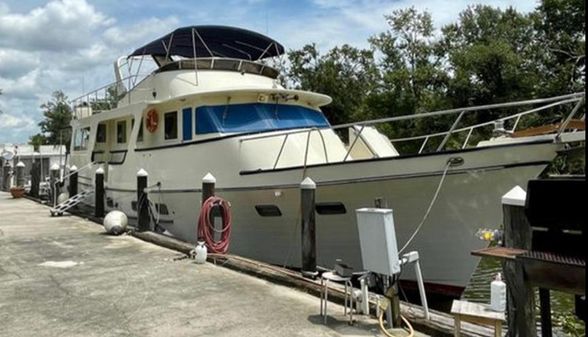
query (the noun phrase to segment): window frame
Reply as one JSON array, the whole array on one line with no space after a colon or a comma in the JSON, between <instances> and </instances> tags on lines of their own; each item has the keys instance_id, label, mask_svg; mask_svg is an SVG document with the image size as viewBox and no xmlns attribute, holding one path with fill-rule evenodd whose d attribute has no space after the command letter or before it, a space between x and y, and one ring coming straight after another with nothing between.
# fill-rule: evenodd
<instances>
[{"instance_id":1,"label":"window frame","mask_svg":"<svg viewBox=\"0 0 588 337\"><path fill-rule=\"evenodd\" d=\"M173 111L165 112L163 115L163 132L164 140L167 141L171 141L178 140L179 134L178 129L178 122L179 120L178 115L178 111L176 110L177 111ZM167 127L168 125L168 117L169 117L172 116L175 122L172 129L174 137L170 136L168 137Z\"/></svg>"}]
</instances>

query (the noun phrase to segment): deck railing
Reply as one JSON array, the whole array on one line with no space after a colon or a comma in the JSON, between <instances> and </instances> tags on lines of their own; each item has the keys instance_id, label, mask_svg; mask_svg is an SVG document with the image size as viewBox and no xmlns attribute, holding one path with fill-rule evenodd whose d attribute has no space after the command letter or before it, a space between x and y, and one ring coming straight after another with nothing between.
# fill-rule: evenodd
<instances>
[{"instance_id":1,"label":"deck railing","mask_svg":"<svg viewBox=\"0 0 588 337\"><path fill-rule=\"evenodd\" d=\"M322 132L327 130L338 131L346 131L350 128L359 129L350 145L342 161L344 162L350 159L352 152L366 127L377 127L383 124L397 123L403 121L413 121L419 119L429 119L442 116L457 115L453 122L448 130L415 136L394 138L390 139L391 143L395 146L405 142L413 141L421 141L419 148L416 152L420 154L424 152L430 140L436 137L443 137L433 152L440 152L446 149L450 138L458 134L466 134L459 148L463 149L468 147L475 131L492 126L493 130L489 132L495 136L514 136L520 126L523 118L532 114L538 114L551 109L571 104L575 104L572 110L564 116L563 121L554 127L558 137L565 131L585 103L585 93L575 93L567 95L548 98L495 104L473 107L446 110L393 117L334 126L329 128L294 130L250 137L241 140L242 143L256 140L280 137L284 137L279 151L273 165L274 170L284 154L284 149L289 136L296 134L307 134L306 141L306 148L302 164L306 166L311 132L318 132L321 137L324 151L325 163L329 163L327 149ZM502 110L512 108L538 106L521 112L515 112L502 117L498 117L489 121L459 127L466 116L490 110ZM373 157L377 157L377 153L366 144ZM512 124L507 130L503 126L508 122ZM585 120L584 115L578 119Z\"/></svg>"}]
</instances>

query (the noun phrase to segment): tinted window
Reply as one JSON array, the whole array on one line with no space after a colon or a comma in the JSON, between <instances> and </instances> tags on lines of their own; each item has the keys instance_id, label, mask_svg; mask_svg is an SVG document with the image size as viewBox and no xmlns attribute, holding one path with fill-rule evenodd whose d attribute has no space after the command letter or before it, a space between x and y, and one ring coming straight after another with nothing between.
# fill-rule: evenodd
<instances>
[{"instance_id":1,"label":"tinted window","mask_svg":"<svg viewBox=\"0 0 588 337\"><path fill-rule=\"evenodd\" d=\"M177 124L177 112L169 112L164 114L164 123L165 139L176 139L178 135Z\"/></svg>"},{"instance_id":2,"label":"tinted window","mask_svg":"<svg viewBox=\"0 0 588 337\"><path fill-rule=\"evenodd\" d=\"M329 123L321 112L300 106L279 104L269 104L255 103L253 104L241 104L214 106L204 106L196 108L196 134L202 134L220 132L253 132L284 129L315 127L328 127Z\"/></svg>"},{"instance_id":3,"label":"tinted window","mask_svg":"<svg viewBox=\"0 0 588 337\"><path fill-rule=\"evenodd\" d=\"M84 128L76 131L76 132L74 140L74 150L86 150L87 148L90 135L90 128Z\"/></svg>"},{"instance_id":4,"label":"tinted window","mask_svg":"<svg viewBox=\"0 0 588 337\"><path fill-rule=\"evenodd\" d=\"M121 121L117 122L117 143L126 143L126 138L127 140L126 133L126 121Z\"/></svg>"},{"instance_id":5,"label":"tinted window","mask_svg":"<svg viewBox=\"0 0 588 337\"><path fill-rule=\"evenodd\" d=\"M98 125L96 137L96 142L99 143L105 143L106 141L107 133L107 129L106 124L100 123Z\"/></svg>"}]
</instances>

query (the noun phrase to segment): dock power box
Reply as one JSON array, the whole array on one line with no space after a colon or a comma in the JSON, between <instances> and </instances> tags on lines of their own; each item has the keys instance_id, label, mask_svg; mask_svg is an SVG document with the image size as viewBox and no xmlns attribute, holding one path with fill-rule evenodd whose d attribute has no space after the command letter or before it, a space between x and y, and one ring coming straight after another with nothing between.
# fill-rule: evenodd
<instances>
[{"instance_id":1,"label":"dock power box","mask_svg":"<svg viewBox=\"0 0 588 337\"><path fill-rule=\"evenodd\" d=\"M393 212L391 209L371 208L356 209L357 224L359 233L361 251L362 257L363 269L367 270L380 274L391 276L400 273L400 262L399 260L396 236L393 218Z\"/></svg>"}]
</instances>

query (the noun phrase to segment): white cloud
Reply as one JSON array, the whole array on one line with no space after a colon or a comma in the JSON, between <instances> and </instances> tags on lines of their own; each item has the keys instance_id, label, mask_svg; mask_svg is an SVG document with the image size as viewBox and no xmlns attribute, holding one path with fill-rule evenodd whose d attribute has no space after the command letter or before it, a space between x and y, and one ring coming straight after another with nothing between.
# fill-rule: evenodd
<instances>
[{"instance_id":1,"label":"white cloud","mask_svg":"<svg viewBox=\"0 0 588 337\"><path fill-rule=\"evenodd\" d=\"M84 0L59 0L49 2L45 6L35 8L26 14L4 12L0 17L0 35L4 37L0 41L0 46L23 50L44 50L55 51L74 50L86 47L94 43L94 34L96 30L113 24L114 20L99 12Z\"/></svg>"},{"instance_id":2,"label":"white cloud","mask_svg":"<svg viewBox=\"0 0 588 337\"><path fill-rule=\"evenodd\" d=\"M0 78L10 78L12 79L17 78L27 73L40 65L40 58L37 54L11 49L0 49Z\"/></svg>"},{"instance_id":3,"label":"white cloud","mask_svg":"<svg viewBox=\"0 0 588 337\"><path fill-rule=\"evenodd\" d=\"M129 26L116 26L106 29L103 34L104 42L110 46L120 48L139 47L139 45L147 43L156 38L160 37L178 27L179 21L177 17L173 16L161 19L163 18L148 18Z\"/></svg>"},{"instance_id":4,"label":"white cloud","mask_svg":"<svg viewBox=\"0 0 588 337\"><path fill-rule=\"evenodd\" d=\"M153 0L139 2L80 0L32 0L14 4L14 10L0 0L0 86L3 90L0 100L0 109L5 111L0 120L0 142L25 142L30 135L39 132L37 125L42 116L39 106L50 99L52 91L63 90L71 99L113 81L112 63L117 57L128 54L143 44L163 35L178 27L196 24L212 24L237 26L265 33L279 41L288 49L295 49L316 41L322 52L337 45L347 44L364 48L368 47L367 38L388 29L383 14L389 14L396 9L414 6L421 10L428 9L432 14L436 27L455 21L458 14L473 2L466 0L324 0L310 0L301 7L292 3L263 0L228 0L224 2L205 0L194 2L178 0L161 1ZM531 11L537 4L534 0L517 1L509 0L479 0L478 2L504 8L510 5L521 11ZM34 1L44 2L31 6Z\"/></svg>"}]
</instances>

